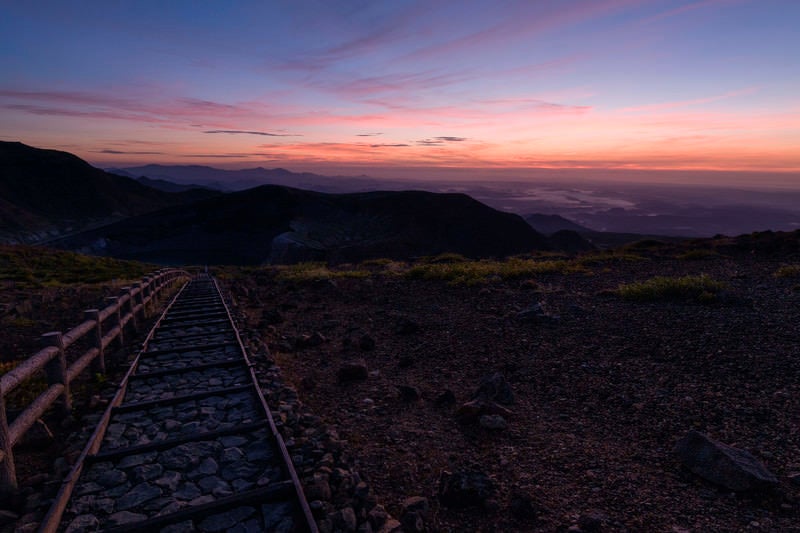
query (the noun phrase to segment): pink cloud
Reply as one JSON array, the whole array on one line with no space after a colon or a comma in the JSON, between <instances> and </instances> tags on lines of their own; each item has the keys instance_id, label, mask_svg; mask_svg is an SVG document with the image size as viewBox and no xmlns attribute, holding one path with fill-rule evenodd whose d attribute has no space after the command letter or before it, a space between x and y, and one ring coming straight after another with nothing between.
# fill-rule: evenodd
<instances>
[{"instance_id":1,"label":"pink cloud","mask_svg":"<svg viewBox=\"0 0 800 533\"><path fill-rule=\"evenodd\" d=\"M619 109L623 112L653 112L662 111L670 109L686 107L714 102L742 96L754 94L760 89L756 87L750 87L709 97L696 99L668 102Z\"/></svg>"}]
</instances>

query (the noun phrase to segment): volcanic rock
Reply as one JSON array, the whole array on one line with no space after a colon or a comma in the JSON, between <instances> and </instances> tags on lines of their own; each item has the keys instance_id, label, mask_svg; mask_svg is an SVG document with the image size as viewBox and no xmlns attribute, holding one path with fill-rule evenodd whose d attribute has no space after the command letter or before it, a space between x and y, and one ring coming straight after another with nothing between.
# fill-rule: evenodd
<instances>
[{"instance_id":1,"label":"volcanic rock","mask_svg":"<svg viewBox=\"0 0 800 533\"><path fill-rule=\"evenodd\" d=\"M716 441L699 432L693 430L677 442L675 450L683 464L693 472L709 481L734 491L745 491L769 488L778 485L778 480L764 465L748 452Z\"/></svg>"}]
</instances>

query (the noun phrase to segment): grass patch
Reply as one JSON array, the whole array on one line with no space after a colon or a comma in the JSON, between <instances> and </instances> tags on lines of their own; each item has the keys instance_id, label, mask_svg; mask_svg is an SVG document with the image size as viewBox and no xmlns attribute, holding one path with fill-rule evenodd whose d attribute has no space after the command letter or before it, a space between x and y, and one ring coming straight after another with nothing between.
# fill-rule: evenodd
<instances>
[{"instance_id":1,"label":"grass patch","mask_svg":"<svg viewBox=\"0 0 800 533\"><path fill-rule=\"evenodd\" d=\"M550 260L538 261L530 259L511 258L505 261L492 261L488 260L474 261L460 261L445 263L427 263L414 265L405 272L405 278L412 279L441 280L456 285L474 285L488 282L494 278L505 280L525 278L543 274L587 272L584 267L571 261L559 260Z\"/></svg>"},{"instance_id":2,"label":"grass patch","mask_svg":"<svg viewBox=\"0 0 800 533\"><path fill-rule=\"evenodd\" d=\"M1 245L0 250L0 281L13 283L22 287L49 287L80 283L99 283L114 280L130 280L140 278L153 271L157 266L135 261L127 261L110 258L89 256L71 252L60 251L37 247L18 245Z\"/></svg>"},{"instance_id":3,"label":"grass patch","mask_svg":"<svg viewBox=\"0 0 800 533\"><path fill-rule=\"evenodd\" d=\"M715 251L711 250L703 249L694 249L685 252L676 256L676 259L689 261L708 260L720 257L720 254Z\"/></svg>"},{"instance_id":4,"label":"grass patch","mask_svg":"<svg viewBox=\"0 0 800 533\"><path fill-rule=\"evenodd\" d=\"M368 270L352 269L332 269L324 263L316 262L307 262L293 265L281 266L274 267L277 272L276 279L282 281L303 282L345 278L369 278L371 274Z\"/></svg>"},{"instance_id":5,"label":"grass patch","mask_svg":"<svg viewBox=\"0 0 800 533\"><path fill-rule=\"evenodd\" d=\"M596 266L609 263L632 263L644 261L649 261L649 259L640 255L626 252L616 251L601 251L584 255L577 259L578 263L583 266Z\"/></svg>"},{"instance_id":6,"label":"grass patch","mask_svg":"<svg viewBox=\"0 0 800 533\"><path fill-rule=\"evenodd\" d=\"M791 265L785 265L778 268L774 274L775 277L780 278L800 278L800 265L796 264Z\"/></svg>"},{"instance_id":7,"label":"grass patch","mask_svg":"<svg viewBox=\"0 0 800 533\"><path fill-rule=\"evenodd\" d=\"M633 301L693 301L701 303L713 303L716 299L718 293L724 288L724 284L705 275L697 276L669 277L658 276L645 281L622 285L616 291L618 295L625 299Z\"/></svg>"}]
</instances>

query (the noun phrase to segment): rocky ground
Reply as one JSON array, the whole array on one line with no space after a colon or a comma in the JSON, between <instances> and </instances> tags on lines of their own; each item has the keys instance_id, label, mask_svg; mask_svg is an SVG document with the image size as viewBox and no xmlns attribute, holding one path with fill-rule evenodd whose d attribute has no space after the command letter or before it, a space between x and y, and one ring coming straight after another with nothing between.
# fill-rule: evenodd
<instances>
[{"instance_id":1,"label":"rocky ground","mask_svg":"<svg viewBox=\"0 0 800 533\"><path fill-rule=\"evenodd\" d=\"M355 279L281 281L268 271L243 273L232 286L241 311L247 311L250 326L266 341L285 378L295 385L304 406L337 431L362 478L368 480L376 499L409 528L436 531L800 531L800 336L798 279L775 277L776 269L797 257L739 250L731 253L685 256L643 253L645 260L590 262L588 273L550 274L510 281L492 280L476 286L455 286L436 280L413 280L381 273ZM741 491L714 484L689 471L675 454L675 443L693 429L751 454L778 478L775 487ZM626 301L611 292L622 283L702 272L727 285L713 301ZM483 380L497 373L503 377L471 403Z\"/></svg>"}]
</instances>

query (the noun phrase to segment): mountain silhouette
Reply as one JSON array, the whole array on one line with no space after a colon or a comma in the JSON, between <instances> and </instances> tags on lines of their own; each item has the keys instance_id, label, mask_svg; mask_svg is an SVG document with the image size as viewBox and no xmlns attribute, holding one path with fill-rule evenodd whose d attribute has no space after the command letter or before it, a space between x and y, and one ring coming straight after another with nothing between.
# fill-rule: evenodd
<instances>
[{"instance_id":1,"label":"mountain silhouette","mask_svg":"<svg viewBox=\"0 0 800 533\"><path fill-rule=\"evenodd\" d=\"M351 262L378 257L404 259L417 256L454 252L473 257L502 256L550 248L547 239L532 228L520 216L495 210L463 194L444 194L416 191L328 194L280 186L269 185L224 195L135 217L64 239L57 246L123 258L133 258L161 263L256 264L323 260L333 262Z\"/></svg>"},{"instance_id":2,"label":"mountain silhouette","mask_svg":"<svg viewBox=\"0 0 800 533\"><path fill-rule=\"evenodd\" d=\"M52 235L147 212L207 197L216 193L199 190L172 193L156 190L129 178L111 174L96 168L74 155L66 152L34 148L19 142L0 142L0 240L37 240L37 231Z\"/></svg>"}]
</instances>

